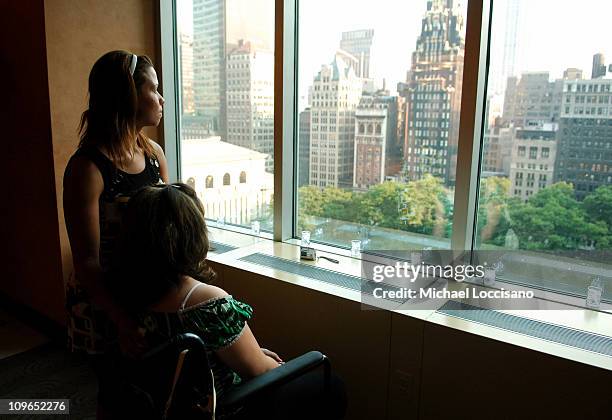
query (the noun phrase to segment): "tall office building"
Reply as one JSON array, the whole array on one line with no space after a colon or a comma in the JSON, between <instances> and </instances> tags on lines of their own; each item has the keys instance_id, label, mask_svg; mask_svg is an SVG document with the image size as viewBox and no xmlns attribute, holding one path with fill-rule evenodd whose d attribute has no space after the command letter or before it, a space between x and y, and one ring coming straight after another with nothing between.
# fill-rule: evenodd
<instances>
[{"instance_id":1,"label":"tall office building","mask_svg":"<svg viewBox=\"0 0 612 420\"><path fill-rule=\"evenodd\" d=\"M518 74L520 67L520 59L521 41L524 34L522 29L524 18L524 9L523 0L506 0L505 8L500 2L501 9L495 10L493 18L495 30L492 35L495 48L492 52L492 69L490 73L489 94L503 94L508 77L515 76Z\"/></svg>"},{"instance_id":2,"label":"tall office building","mask_svg":"<svg viewBox=\"0 0 612 420\"><path fill-rule=\"evenodd\" d=\"M366 189L371 186L383 183L389 170L390 163L398 157L397 142L397 134L398 106L397 97L378 95L364 95L361 99L355 114L355 138L353 184L354 188Z\"/></svg>"},{"instance_id":3,"label":"tall office building","mask_svg":"<svg viewBox=\"0 0 612 420\"><path fill-rule=\"evenodd\" d=\"M193 63L193 38L190 34L182 33L179 34L179 39L180 75L181 79L180 84L182 88L181 97L181 111L182 115L189 115L194 114L195 110L194 93L194 89L193 84L194 80Z\"/></svg>"},{"instance_id":4,"label":"tall office building","mask_svg":"<svg viewBox=\"0 0 612 420\"><path fill-rule=\"evenodd\" d=\"M456 8L453 0L428 0L427 10L422 20L422 31L417 40L416 49L412 56L412 64L406 83L399 85L400 95L406 98L406 134L404 150L405 174L409 180L421 179L427 173L443 179L447 185L453 185L455 180L460 110L462 87L465 41L462 35L463 17L460 11Z\"/></svg>"},{"instance_id":5,"label":"tall office building","mask_svg":"<svg viewBox=\"0 0 612 420\"><path fill-rule=\"evenodd\" d=\"M563 102L560 123L557 160L555 170L555 182L563 181L574 184L576 198L582 199L600 186L612 184L612 79L594 79L590 80L565 81L563 88Z\"/></svg>"},{"instance_id":6,"label":"tall office building","mask_svg":"<svg viewBox=\"0 0 612 420\"><path fill-rule=\"evenodd\" d=\"M600 53L593 55L592 78L595 79L606 76L607 70L605 63L605 56Z\"/></svg>"},{"instance_id":7,"label":"tall office building","mask_svg":"<svg viewBox=\"0 0 612 420\"><path fill-rule=\"evenodd\" d=\"M273 172L274 128L274 57L273 53L248 41L240 40L237 46L230 51L227 56L227 142L239 146L260 152L268 155L266 162L266 170Z\"/></svg>"},{"instance_id":8,"label":"tall office building","mask_svg":"<svg viewBox=\"0 0 612 420\"><path fill-rule=\"evenodd\" d=\"M201 119L209 133L219 135L224 139L226 138L225 126L226 118L225 90L226 86L226 65L225 61L226 53L226 0L193 0L193 57L195 112Z\"/></svg>"},{"instance_id":9,"label":"tall office building","mask_svg":"<svg viewBox=\"0 0 612 420\"><path fill-rule=\"evenodd\" d=\"M311 119L311 110L309 107L299 113L299 125L298 140L299 144L298 149L298 187L304 186L309 184L310 152Z\"/></svg>"},{"instance_id":10,"label":"tall office building","mask_svg":"<svg viewBox=\"0 0 612 420\"><path fill-rule=\"evenodd\" d=\"M502 119L505 124L512 124L517 127L539 126L541 123L558 121L560 113L562 89L563 89L563 80L549 81L549 72L526 72L521 75L520 79L516 77L509 77L505 94Z\"/></svg>"},{"instance_id":11,"label":"tall office building","mask_svg":"<svg viewBox=\"0 0 612 420\"><path fill-rule=\"evenodd\" d=\"M322 187L330 186L351 188L353 183L353 164L355 129L355 111L358 105L362 92L362 84L361 79L357 77L353 68L342 53L336 53L332 64L324 65L315 77L309 93L309 100L311 107L311 125L309 181L311 185Z\"/></svg>"},{"instance_id":12,"label":"tall office building","mask_svg":"<svg viewBox=\"0 0 612 420\"><path fill-rule=\"evenodd\" d=\"M513 142L516 129L512 126L506 127L500 124L501 120L499 117L495 124L486 130L483 141L482 160L482 177L495 176L501 176L508 177L510 173L511 158Z\"/></svg>"},{"instance_id":13,"label":"tall office building","mask_svg":"<svg viewBox=\"0 0 612 420\"><path fill-rule=\"evenodd\" d=\"M520 39L522 35L522 0L508 0L506 7L506 27L504 37L504 45L502 63L502 83L510 76L516 75L518 67L518 53L520 50Z\"/></svg>"},{"instance_id":14,"label":"tall office building","mask_svg":"<svg viewBox=\"0 0 612 420\"><path fill-rule=\"evenodd\" d=\"M340 44L341 49L348 52L354 56L357 60L356 66L354 68L357 77L366 78L370 78L371 47L374 34L374 29L367 29L345 32L343 32Z\"/></svg>"},{"instance_id":15,"label":"tall office building","mask_svg":"<svg viewBox=\"0 0 612 420\"><path fill-rule=\"evenodd\" d=\"M542 189L552 185L554 177L554 170L557 148L557 137L558 123L544 123L539 126L526 129L517 129L514 133L512 140L512 149L510 173L510 188L511 196L520 198L525 201Z\"/></svg>"}]
</instances>

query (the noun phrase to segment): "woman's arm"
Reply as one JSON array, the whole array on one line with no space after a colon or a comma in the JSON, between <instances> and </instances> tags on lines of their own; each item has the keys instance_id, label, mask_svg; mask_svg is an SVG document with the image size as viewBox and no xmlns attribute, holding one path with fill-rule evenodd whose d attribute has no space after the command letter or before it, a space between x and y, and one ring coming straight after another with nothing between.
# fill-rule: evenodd
<instances>
[{"instance_id":1,"label":"woman's arm","mask_svg":"<svg viewBox=\"0 0 612 420\"><path fill-rule=\"evenodd\" d=\"M243 377L255 377L279 366L279 363L272 358L263 353L249 326L245 322L244 330L238 339L228 347L221 349L216 352L220 359L230 367L234 371Z\"/></svg>"},{"instance_id":2,"label":"woman's arm","mask_svg":"<svg viewBox=\"0 0 612 420\"><path fill-rule=\"evenodd\" d=\"M168 170L168 166L166 158L163 150L160 145L153 140L149 139L155 151L158 161L160 165L160 173L162 180L165 184L169 184Z\"/></svg>"},{"instance_id":3,"label":"woman's arm","mask_svg":"<svg viewBox=\"0 0 612 420\"><path fill-rule=\"evenodd\" d=\"M220 359L234 371L243 377L255 377L279 366L279 363L272 358L264 354L247 323L245 323L244 328L239 338L229 346L215 351ZM229 295L224 290L215 286L207 285L195 290L187 303L191 305L217 297L221 297Z\"/></svg>"},{"instance_id":4,"label":"woman's arm","mask_svg":"<svg viewBox=\"0 0 612 420\"><path fill-rule=\"evenodd\" d=\"M63 196L64 216L68 233L73 259L75 277L96 305L106 312L110 318L118 327L122 336L132 336L131 339L121 339L122 349L129 354L137 354L145 339L140 340L134 331L137 327L127 314L117 305L113 301L103 282L99 258L100 235L99 224L99 199L104 187L102 176L95 164L83 157L76 157L71 160L64 175L64 189Z\"/></svg>"}]
</instances>

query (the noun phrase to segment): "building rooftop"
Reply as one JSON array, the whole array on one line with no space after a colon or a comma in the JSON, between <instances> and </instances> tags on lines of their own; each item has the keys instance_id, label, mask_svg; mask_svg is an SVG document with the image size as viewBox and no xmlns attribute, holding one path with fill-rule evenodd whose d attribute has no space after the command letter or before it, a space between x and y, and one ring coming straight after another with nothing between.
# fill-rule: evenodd
<instances>
[{"instance_id":1,"label":"building rooftop","mask_svg":"<svg viewBox=\"0 0 612 420\"><path fill-rule=\"evenodd\" d=\"M183 166L199 166L213 163L242 161L249 160L258 160L265 161L267 155L250 149L225 142L218 136L207 137L209 138L192 139L181 141L181 157Z\"/></svg>"}]
</instances>

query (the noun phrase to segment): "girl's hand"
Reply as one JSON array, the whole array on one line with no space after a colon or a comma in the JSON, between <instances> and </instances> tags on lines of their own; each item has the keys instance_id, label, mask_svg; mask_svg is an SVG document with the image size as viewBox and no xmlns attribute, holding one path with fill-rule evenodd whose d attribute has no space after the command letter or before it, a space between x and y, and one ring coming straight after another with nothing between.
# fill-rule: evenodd
<instances>
[{"instance_id":1,"label":"girl's hand","mask_svg":"<svg viewBox=\"0 0 612 420\"><path fill-rule=\"evenodd\" d=\"M270 350L263 348L261 348L262 352L267 356L271 358L280 364L284 364L284 361L274 352Z\"/></svg>"},{"instance_id":2,"label":"girl's hand","mask_svg":"<svg viewBox=\"0 0 612 420\"><path fill-rule=\"evenodd\" d=\"M116 321L117 326L118 336L121 352L125 355L131 358L136 358L143 354L147 347L147 343L145 339L145 329L141 327L130 317L123 316Z\"/></svg>"}]
</instances>

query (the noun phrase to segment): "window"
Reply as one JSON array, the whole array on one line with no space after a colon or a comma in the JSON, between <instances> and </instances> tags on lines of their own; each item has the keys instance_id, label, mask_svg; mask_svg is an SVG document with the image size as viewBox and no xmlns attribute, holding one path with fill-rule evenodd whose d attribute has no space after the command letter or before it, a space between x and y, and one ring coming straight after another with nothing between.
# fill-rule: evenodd
<instances>
[{"instance_id":1,"label":"window","mask_svg":"<svg viewBox=\"0 0 612 420\"><path fill-rule=\"evenodd\" d=\"M224 226L235 225L249 227L254 220L260 221L261 231L272 231L273 224L271 207L274 185L274 0L173 0L177 21L175 31L178 90L179 116L177 123L180 134L180 179L191 179L213 189L213 176L225 186L231 185L230 173L238 177L241 189L222 188L206 195L203 201L206 215L212 225L218 220L224 220ZM248 165L250 181L247 185L244 167ZM197 178L206 172L210 173L204 181Z\"/></svg>"},{"instance_id":2,"label":"window","mask_svg":"<svg viewBox=\"0 0 612 420\"><path fill-rule=\"evenodd\" d=\"M213 177L210 175L206 177L206 188L209 189L214 187L214 184Z\"/></svg>"},{"instance_id":3,"label":"window","mask_svg":"<svg viewBox=\"0 0 612 420\"><path fill-rule=\"evenodd\" d=\"M520 272L521 266L507 263L503 281L529 283L543 290L583 295L589 280L586 270L562 271L563 262L586 268L591 262L609 270L609 261L597 261L597 252L610 236L588 203L599 198L598 188L609 188L610 178L592 169L611 164L612 116L606 106L600 114L594 104L608 104L611 83L605 78L592 82L588 77L592 54L602 48L596 40L607 39L604 3L585 0L588 6L578 9L562 2L532 1L526 14L526 0L495 2L489 44L491 64L463 65L463 57L478 57L479 45L465 45L466 1L450 11L448 1L378 2L376 6L394 13L375 14L365 8L355 8L349 0L290 2L298 8L296 56L291 57L279 80L297 79L276 90L297 105L279 123L284 130L283 146L291 143L295 150L283 157L291 162L273 162L273 114L274 94L274 60L256 59L248 52L261 47L254 39L261 39L267 52L273 47L274 1L241 0L242 21L231 13L211 13L222 2L213 0L176 0L179 81L180 179L192 179L209 189L227 173L237 174L246 167L241 161L234 172L225 167L225 157L247 149L258 159L256 171L249 168L248 202L257 204L240 208L221 187L208 193L206 214L214 220L221 216L235 225L249 226L251 220L262 220L262 230L281 232L281 237L296 237L302 229L312 230L311 240L348 248L352 239L360 239L364 249L464 248L504 250L542 262ZM468 136L457 137L461 121L479 120L480 115L460 115L461 98L468 94L488 111L482 134L478 126L467 130L480 136L480 144ZM478 166L458 143L479 148L488 167L477 176L457 177L467 163ZM284 177L279 168L296 168L296 192L278 191L272 201L274 176ZM401 34L415 34L402 44L408 46L408 64L392 49L381 49L378 45L392 45ZM599 232L587 242L566 223L570 207L581 222L582 232ZM272 224L271 202L283 209L282 216L292 218L291 229ZM547 28L551 36L523 38L541 30L541 16L547 16L553 6L557 17ZM475 81L488 70L487 98L476 98ZM253 93L248 77L255 64L262 70L258 93ZM563 70L579 64L585 71L585 77L563 79ZM479 186L476 210L454 198L469 196ZM497 149L489 148L486 132L498 132ZM553 215L546 214L548 199L562 204ZM381 154L359 152L359 147L380 146ZM604 300L612 298L610 280L605 276ZM547 222L540 226L531 226L532 214ZM566 31L578 22L590 22L577 31ZM516 169L532 171L531 176L512 175ZM180 9L189 9L193 16L185 20ZM437 28L427 33L427 22L436 22ZM296 214L286 213L296 199ZM224 156L212 143L228 150ZM202 166L209 175L201 182ZM562 49L565 54L542 54ZM458 83L465 76L471 78L469 83ZM384 77L388 93L381 90ZM537 158L552 159L542 165Z\"/></svg>"},{"instance_id":4,"label":"window","mask_svg":"<svg viewBox=\"0 0 612 420\"><path fill-rule=\"evenodd\" d=\"M325 143L304 145L305 137L298 137L299 162L310 165L308 182L299 184L295 232L311 230L311 240L349 248L352 239L361 239L363 249L399 250L427 248L448 249L451 245L459 121L462 91L461 86L465 40L466 1L459 7L450 9L445 2L434 2L430 10L426 10L427 0L418 6L412 2L385 0L376 4L376 8L394 13L372 14L369 8L354 7L352 0L310 0L297 3L299 8L297 62L298 115L307 110L314 113L328 112L335 121L326 127L329 137ZM415 38L405 41L414 54L408 63L393 50L380 47L396 41L400 28L409 27ZM319 103L314 93L328 88L331 102ZM426 22L438 21L436 33L426 30ZM326 166L312 164L315 156L326 159ZM312 122L311 132L320 131L325 125ZM367 22L365 29L349 30L362 25ZM384 77L388 91L381 89ZM409 131L406 126L419 128Z\"/></svg>"},{"instance_id":5,"label":"window","mask_svg":"<svg viewBox=\"0 0 612 420\"><path fill-rule=\"evenodd\" d=\"M585 0L579 9L569 3L555 2L554 19L547 24L547 38L529 36L538 31L542 23L541 16L553 2L546 1L507 0L493 2L488 75L488 103L503 103L503 107L491 108L486 130L502 130L512 124L514 131L508 141L512 143L520 142L515 155L509 154L509 161L499 165L496 172L482 172L476 233L476 249L504 252L502 279L507 282L532 285L540 289L583 297L595 271L609 272L612 267L609 258L603 257L609 247L603 229L591 243L579 233L582 229L594 229L601 221L601 217L592 207L605 191L611 191L612 187L603 180L591 180L591 174L597 179L596 165L609 164L612 156L591 152L597 149L596 142L612 143L612 133L609 126L597 122L602 115L592 104L601 103L599 92L605 92L612 83L609 79L590 80L592 56L599 48L599 40L603 33L596 25L604 25L605 18L596 14L609 12L609 4L594 0ZM524 193L522 197L517 175L513 186L511 170L520 158L538 159L538 150L540 159L554 159L554 174L550 164L540 163L532 166L540 171L527 173ZM578 61L585 74L576 79L563 71ZM560 49L564 51L563 59L553 60L542 52ZM545 107L541 94L536 92L545 92L555 107ZM584 19L588 19L569 35L566 28L575 26ZM612 287L610 275L602 275L602 281ZM586 184L593 184L594 190L590 192ZM607 300L612 298L612 293L605 292ZM530 114L538 118L530 121ZM550 139L556 142L544 145ZM563 114L557 112L565 107ZM527 198L518 202L516 198Z\"/></svg>"},{"instance_id":6,"label":"window","mask_svg":"<svg viewBox=\"0 0 612 420\"><path fill-rule=\"evenodd\" d=\"M187 185L188 185L195 190L196 188L195 178L191 177L187 180Z\"/></svg>"}]
</instances>

